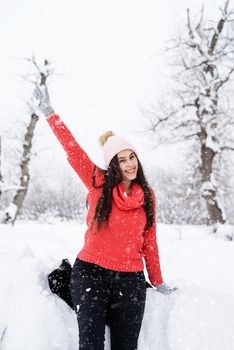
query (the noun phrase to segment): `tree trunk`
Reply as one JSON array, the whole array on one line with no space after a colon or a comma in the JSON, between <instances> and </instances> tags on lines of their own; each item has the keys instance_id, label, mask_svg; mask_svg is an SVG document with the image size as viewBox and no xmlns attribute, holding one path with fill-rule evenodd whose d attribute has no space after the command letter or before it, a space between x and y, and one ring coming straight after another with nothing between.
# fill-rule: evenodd
<instances>
[{"instance_id":1,"label":"tree trunk","mask_svg":"<svg viewBox=\"0 0 234 350\"><path fill-rule=\"evenodd\" d=\"M214 184L212 180L213 164L215 154L214 150L206 146L207 134L205 130L206 129L202 129L198 135L200 140L201 148L201 165L200 169L202 178L202 197L204 198L208 212L207 223L209 225L219 223L217 222L224 224L225 222L222 211L219 206L216 196L217 192L217 188L215 184Z\"/></svg>"},{"instance_id":2,"label":"tree trunk","mask_svg":"<svg viewBox=\"0 0 234 350\"><path fill-rule=\"evenodd\" d=\"M20 183L19 189L17 191L10 206L5 210L4 217L4 222L6 223L11 222L13 225L21 208L23 203L23 202L28 190L29 180L30 179L29 172L29 164L31 152L32 145L32 141L35 127L38 120L38 116L33 113L25 135L23 147L23 154L20 166L21 170Z\"/></svg>"}]
</instances>

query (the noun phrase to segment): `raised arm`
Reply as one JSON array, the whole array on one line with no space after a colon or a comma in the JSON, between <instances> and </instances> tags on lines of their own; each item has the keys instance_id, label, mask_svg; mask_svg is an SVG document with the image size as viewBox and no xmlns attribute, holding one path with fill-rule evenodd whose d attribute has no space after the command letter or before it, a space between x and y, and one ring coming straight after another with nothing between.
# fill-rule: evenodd
<instances>
[{"instance_id":1,"label":"raised arm","mask_svg":"<svg viewBox=\"0 0 234 350\"><path fill-rule=\"evenodd\" d=\"M38 102L38 108L41 113L45 116L51 128L67 154L67 158L69 162L79 176L82 181L89 190L92 186L92 179L95 165L90 159L84 150L80 146L75 139L70 131L58 115L56 115L50 105L50 101L48 91L46 87L41 87L34 90L34 95Z\"/></svg>"},{"instance_id":2,"label":"raised arm","mask_svg":"<svg viewBox=\"0 0 234 350\"><path fill-rule=\"evenodd\" d=\"M82 181L89 190L92 186L92 179L94 171L95 165L90 159L84 150L80 146L75 139L72 134L67 127L57 114L51 114L46 118L49 124L55 135L63 147L67 155L67 159Z\"/></svg>"}]
</instances>

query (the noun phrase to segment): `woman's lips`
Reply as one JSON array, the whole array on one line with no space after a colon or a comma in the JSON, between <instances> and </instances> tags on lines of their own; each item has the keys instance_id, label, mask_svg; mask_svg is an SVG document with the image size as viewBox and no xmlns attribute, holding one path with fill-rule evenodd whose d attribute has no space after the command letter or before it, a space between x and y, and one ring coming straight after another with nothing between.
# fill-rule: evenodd
<instances>
[{"instance_id":1,"label":"woman's lips","mask_svg":"<svg viewBox=\"0 0 234 350\"><path fill-rule=\"evenodd\" d=\"M127 170L124 172L131 174L133 174L134 173L136 169L135 168L131 170Z\"/></svg>"}]
</instances>

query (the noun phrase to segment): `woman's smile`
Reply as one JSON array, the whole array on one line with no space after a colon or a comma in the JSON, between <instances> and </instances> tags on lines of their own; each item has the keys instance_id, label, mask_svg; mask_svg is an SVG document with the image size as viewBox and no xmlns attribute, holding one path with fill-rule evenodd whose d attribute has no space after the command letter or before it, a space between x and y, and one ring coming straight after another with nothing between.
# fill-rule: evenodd
<instances>
[{"instance_id":1,"label":"woman's smile","mask_svg":"<svg viewBox=\"0 0 234 350\"><path fill-rule=\"evenodd\" d=\"M129 174L134 173L135 173L136 169L137 168L134 168L130 170L125 170L126 173L131 173Z\"/></svg>"}]
</instances>

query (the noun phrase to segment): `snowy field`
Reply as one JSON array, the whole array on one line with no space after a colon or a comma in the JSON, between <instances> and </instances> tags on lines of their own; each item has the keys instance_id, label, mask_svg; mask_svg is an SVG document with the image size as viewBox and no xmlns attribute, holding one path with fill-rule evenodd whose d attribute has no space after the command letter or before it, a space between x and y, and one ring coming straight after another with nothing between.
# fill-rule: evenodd
<instances>
[{"instance_id":1,"label":"snowy field","mask_svg":"<svg viewBox=\"0 0 234 350\"><path fill-rule=\"evenodd\" d=\"M202 226L170 226L158 224L158 241L161 259L162 270L165 282L172 286L177 286L179 291L170 296L165 296L151 289L147 290L147 301L145 314L139 340L138 350L234 350L234 281L233 277L234 263L234 242L226 241L223 236L213 237L209 234L209 228ZM47 274L53 269L58 266L62 258L68 258L73 264L77 251L81 248L85 226L75 222L71 223L59 223L51 221L47 224L20 222L16 223L15 227L0 225L0 277L1 281L0 296L0 350L78 350L77 342L78 334L75 314L56 296L50 293L47 282ZM105 350L109 350L109 331L106 327L106 339Z\"/></svg>"}]
</instances>

